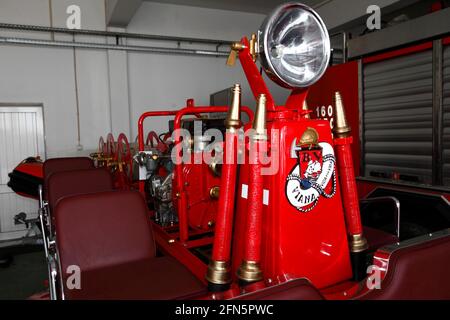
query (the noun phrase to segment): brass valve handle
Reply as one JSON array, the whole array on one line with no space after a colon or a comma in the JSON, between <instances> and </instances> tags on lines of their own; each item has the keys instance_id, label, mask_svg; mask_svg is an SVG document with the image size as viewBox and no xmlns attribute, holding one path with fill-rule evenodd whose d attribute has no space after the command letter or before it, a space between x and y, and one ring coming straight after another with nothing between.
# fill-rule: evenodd
<instances>
[{"instance_id":1,"label":"brass valve handle","mask_svg":"<svg viewBox=\"0 0 450 320\"><path fill-rule=\"evenodd\" d=\"M231 44L231 50L226 63L229 66L234 66L236 62L238 52L244 49L245 47L242 43L238 42L235 42Z\"/></svg>"},{"instance_id":2,"label":"brass valve handle","mask_svg":"<svg viewBox=\"0 0 450 320\"><path fill-rule=\"evenodd\" d=\"M256 62L257 58L257 39L256 34L253 33L251 37L250 44L250 48L249 48L251 56L252 56L253 60L253 62Z\"/></svg>"}]
</instances>

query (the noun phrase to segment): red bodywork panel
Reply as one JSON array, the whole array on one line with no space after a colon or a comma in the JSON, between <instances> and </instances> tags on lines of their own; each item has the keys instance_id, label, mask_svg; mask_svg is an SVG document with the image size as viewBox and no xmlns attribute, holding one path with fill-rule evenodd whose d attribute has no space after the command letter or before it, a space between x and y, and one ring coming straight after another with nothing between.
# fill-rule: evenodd
<instances>
[{"instance_id":1,"label":"red bodywork panel","mask_svg":"<svg viewBox=\"0 0 450 320\"><path fill-rule=\"evenodd\" d=\"M328 144L332 151L333 143L328 121L314 121L303 119L286 119L282 121L272 121L267 123L269 135L278 129L280 134L280 142L279 171L274 175L267 175L263 176L264 198L262 229L262 239L261 266L265 279L280 281L302 277L307 277L317 288L323 288L346 280L352 277L342 202L338 184L334 196L329 199L321 196L315 208L309 212L305 213L301 212L291 204L288 195L287 178L298 164L298 158L293 158L291 148L295 139L299 141L304 131L310 127L314 128L319 135L319 142ZM233 250L233 275L242 260L245 236L244 231L248 203L247 199L251 191L249 184L249 170L251 166L247 164L240 167L239 185L237 189L237 206ZM327 191L333 183L332 179L328 184Z\"/></svg>"},{"instance_id":2,"label":"red bodywork panel","mask_svg":"<svg viewBox=\"0 0 450 320\"><path fill-rule=\"evenodd\" d=\"M194 229L209 230L214 223L217 212L218 203L217 199L211 199L210 192L211 189L220 185L220 178L215 176L209 168L207 164L203 163L201 164L184 164L182 180L186 182L185 189L187 196L188 209L187 210L189 226Z\"/></svg>"}]
</instances>

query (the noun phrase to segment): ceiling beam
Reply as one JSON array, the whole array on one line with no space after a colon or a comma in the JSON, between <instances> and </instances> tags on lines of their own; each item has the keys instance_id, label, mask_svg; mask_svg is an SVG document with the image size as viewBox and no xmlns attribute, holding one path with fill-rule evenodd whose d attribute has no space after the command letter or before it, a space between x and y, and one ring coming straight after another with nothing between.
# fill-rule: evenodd
<instances>
[{"instance_id":1,"label":"ceiling beam","mask_svg":"<svg viewBox=\"0 0 450 320\"><path fill-rule=\"evenodd\" d=\"M118 27L125 28L131 20L135 13L142 3L142 0L106 0L105 4L106 6L106 23L108 27Z\"/></svg>"}]
</instances>

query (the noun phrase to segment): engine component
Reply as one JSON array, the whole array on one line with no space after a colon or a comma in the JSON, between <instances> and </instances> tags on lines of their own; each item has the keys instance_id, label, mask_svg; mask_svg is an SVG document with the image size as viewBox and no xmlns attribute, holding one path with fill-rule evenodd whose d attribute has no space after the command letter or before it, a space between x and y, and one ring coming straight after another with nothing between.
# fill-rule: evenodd
<instances>
[{"instance_id":1,"label":"engine component","mask_svg":"<svg viewBox=\"0 0 450 320\"><path fill-rule=\"evenodd\" d=\"M163 226L169 226L173 225L178 222L178 218L173 206L172 197L172 184L173 174L169 174L163 179L160 175L155 175L150 178L150 193L154 199L155 219L156 222Z\"/></svg>"}]
</instances>

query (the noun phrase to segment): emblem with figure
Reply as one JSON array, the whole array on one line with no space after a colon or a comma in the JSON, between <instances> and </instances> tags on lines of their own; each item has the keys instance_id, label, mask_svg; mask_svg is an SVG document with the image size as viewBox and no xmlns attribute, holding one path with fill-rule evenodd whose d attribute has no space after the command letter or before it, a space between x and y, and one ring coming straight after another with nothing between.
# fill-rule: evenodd
<instances>
[{"instance_id":1,"label":"emblem with figure","mask_svg":"<svg viewBox=\"0 0 450 320\"><path fill-rule=\"evenodd\" d=\"M319 136L316 130L312 128L307 128L303 134L298 144L295 138L291 148L291 156L297 159L297 163L288 176L286 180L286 195L289 202L293 206L299 211L305 213L312 211L317 205L321 197L331 198L335 195L336 189L335 160L333 147L328 143L323 142L319 143Z\"/></svg>"}]
</instances>

